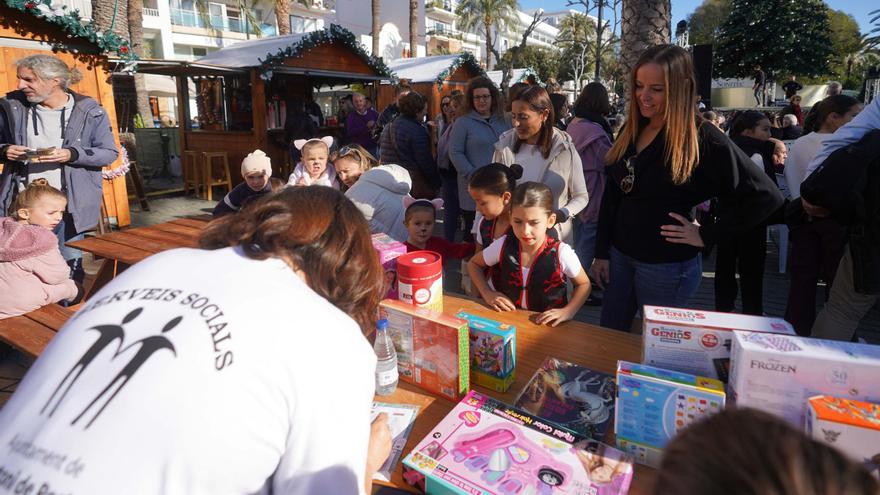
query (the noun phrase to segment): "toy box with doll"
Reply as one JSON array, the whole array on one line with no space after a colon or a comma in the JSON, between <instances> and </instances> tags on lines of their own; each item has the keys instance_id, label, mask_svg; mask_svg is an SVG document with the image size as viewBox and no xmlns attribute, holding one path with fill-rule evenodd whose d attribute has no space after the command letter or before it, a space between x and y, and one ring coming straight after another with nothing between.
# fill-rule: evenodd
<instances>
[{"instance_id":1,"label":"toy box with doll","mask_svg":"<svg viewBox=\"0 0 880 495\"><path fill-rule=\"evenodd\" d=\"M856 462L868 468L876 477L880 477L880 404L856 401L824 395L810 398L808 402L808 413L806 427L807 435L819 441L835 447Z\"/></svg>"},{"instance_id":2,"label":"toy box with doll","mask_svg":"<svg viewBox=\"0 0 880 495\"><path fill-rule=\"evenodd\" d=\"M416 447L404 460L404 480L431 495L464 494L490 494L513 495L529 493L545 495L565 494L574 495L624 495L633 479L632 457L609 446L584 438L573 432L548 424L542 419L478 393L472 390Z\"/></svg>"},{"instance_id":3,"label":"toy box with doll","mask_svg":"<svg viewBox=\"0 0 880 495\"><path fill-rule=\"evenodd\" d=\"M681 430L698 420L722 410L725 404L724 384L717 380L623 361L619 361L617 371L618 392L615 419L615 430L618 447L634 455L636 462L659 468L663 447Z\"/></svg>"},{"instance_id":4,"label":"toy box with doll","mask_svg":"<svg viewBox=\"0 0 880 495\"><path fill-rule=\"evenodd\" d=\"M803 428L807 410L807 400L816 395L824 394L847 399L880 403L880 346L763 333L735 332L731 356L732 367L729 385L732 401L738 406L760 409L787 420L799 428Z\"/></svg>"},{"instance_id":5,"label":"toy box with doll","mask_svg":"<svg viewBox=\"0 0 880 495\"><path fill-rule=\"evenodd\" d=\"M613 416L616 393L615 381L613 376L558 359L547 357L518 396L514 405L544 419L598 441L603 441Z\"/></svg>"},{"instance_id":6,"label":"toy box with doll","mask_svg":"<svg viewBox=\"0 0 880 495\"><path fill-rule=\"evenodd\" d=\"M386 234L382 233L372 234L372 244L377 253L385 275L386 284L388 288L384 297L394 299L398 299L398 279L397 258L407 253L407 249L405 245L393 239Z\"/></svg>"},{"instance_id":7,"label":"toy box with doll","mask_svg":"<svg viewBox=\"0 0 880 495\"><path fill-rule=\"evenodd\" d=\"M435 394L457 401L469 390L469 338L467 321L397 300L385 299L380 304L380 318L388 319L388 331L394 343L398 359L398 367L400 378Z\"/></svg>"},{"instance_id":8,"label":"toy box with doll","mask_svg":"<svg viewBox=\"0 0 880 495\"><path fill-rule=\"evenodd\" d=\"M455 316L467 321L469 325L471 377L473 383L502 393L507 391L515 378L516 327L471 314L465 311L461 311Z\"/></svg>"},{"instance_id":9,"label":"toy box with doll","mask_svg":"<svg viewBox=\"0 0 880 495\"><path fill-rule=\"evenodd\" d=\"M767 317L653 306L643 307L643 364L686 373L718 379L727 383L729 374L732 331L739 330L795 335L792 325L780 318Z\"/></svg>"}]
</instances>

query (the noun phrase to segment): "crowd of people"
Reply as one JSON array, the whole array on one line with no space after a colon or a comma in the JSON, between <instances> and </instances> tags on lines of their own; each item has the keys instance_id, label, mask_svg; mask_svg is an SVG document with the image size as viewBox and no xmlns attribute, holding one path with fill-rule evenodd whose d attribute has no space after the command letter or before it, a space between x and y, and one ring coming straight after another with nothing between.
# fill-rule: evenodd
<instances>
[{"instance_id":1,"label":"crowd of people","mask_svg":"<svg viewBox=\"0 0 880 495\"><path fill-rule=\"evenodd\" d=\"M757 110L738 113L724 126L716 114L700 115L691 55L677 45L659 45L644 51L629 77L625 124L615 133L608 121L612 105L602 84L589 83L570 107L561 95L538 85L515 84L505 97L487 77L472 78L464 92L443 96L440 115L428 120L426 97L403 85L380 116L360 93L352 95L344 143L318 134L303 121L289 143L297 164L289 178L272 177L271 158L257 149L240 164L243 182L219 202L198 249L176 249L156 255L127 270L84 304L36 362L0 414L0 445L26 441L35 448L81 458L84 466L74 478L48 463L30 463L26 456L9 456L3 470L27 464L34 479L105 493L370 493L371 479L392 448L386 417L370 420L376 358L367 340L375 328L378 301L388 288L371 243L371 234L384 233L414 249L429 249L467 261L468 286L496 311L531 310L538 324L560 325L590 300L594 284L603 290L601 326L629 332L642 305L687 307L701 282L703 256L717 247L716 307L731 312L739 290L744 313L762 314L762 288L767 225L786 222L792 227L792 291L786 316L800 334L847 340L880 293L880 194L877 168L880 158L880 99L864 110L855 99L832 94L804 118L793 94L791 114L806 133L788 147L773 138L773 121ZM100 155L102 130L91 130L91 149L64 143L44 159L29 155L58 125L46 112L58 109L63 129L66 104L77 101L63 78L42 72L37 64L18 66L26 112L0 111L0 117L33 115L33 124L11 136L19 120L0 121L0 148L4 161L2 199L10 198L0 230L0 273L37 279L49 301L75 297L76 285L56 276L64 261L46 233L54 228L62 243L87 225L72 217L72 229L59 229L78 209L72 187L109 156ZM656 493L768 493L762 487L814 486L816 493L876 493L876 480L827 447L805 439L773 418L736 410L718 415L679 435L666 454ZM820 278L832 284L826 307L815 317L815 290ZM38 99L45 79L64 97ZM439 215L445 222L441 238L433 232ZM788 183L789 199L780 188L780 176ZM290 315L295 315L298 331L290 332ZM40 163L59 164L36 174ZM70 355L81 359L70 369Z\"/></svg>"}]
</instances>

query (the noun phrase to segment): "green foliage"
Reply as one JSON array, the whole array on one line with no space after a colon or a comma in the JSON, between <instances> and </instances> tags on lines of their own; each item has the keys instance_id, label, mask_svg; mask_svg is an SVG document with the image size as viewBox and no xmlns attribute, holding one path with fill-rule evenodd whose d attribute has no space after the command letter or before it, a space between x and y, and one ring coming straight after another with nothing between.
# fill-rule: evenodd
<instances>
[{"instance_id":1,"label":"green foliage","mask_svg":"<svg viewBox=\"0 0 880 495\"><path fill-rule=\"evenodd\" d=\"M497 68L503 70L508 67L512 69L523 68L531 68L540 79L545 81L556 76L559 71L560 63L560 51L546 48L527 45L523 48L517 47L510 48L502 57L500 62L498 63ZM516 56L516 62L515 66L511 66L511 62Z\"/></svg>"},{"instance_id":2,"label":"green foliage","mask_svg":"<svg viewBox=\"0 0 880 495\"><path fill-rule=\"evenodd\" d=\"M704 44L715 44L717 38L720 33L720 27L730 14L731 8L731 0L704 0L702 4L696 8L694 12L688 16L689 30L689 41L691 45Z\"/></svg>"},{"instance_id":3,"label":"green foliage","mask_svg":"<svg viewBox=\"0 0 880 495\"><path fill-rule=\"evenodd\" d=\"M716 75L723 77L749 77L755 65L760 65L768 75L789 74L816 76L828 73L832 49L827 6L820 0L732 0L730 14L721 27L717 39L714 65Z\"/></svg>"},{"instance_id":4,"label":"green foliage","mask_svg":"<svg viewBox=\"0 0 880 495\"><path fill-rule=\"evenodd\" d=\"M67 34L68 38L80 38L88 41L98 46L104 54L108 52L114 53L120 58L126 60L136 60L137 58L130 48L129 42L111 31L102 31L95 26L93 22L84 21L77 9L69 9L65 6L53 7L51 0L2 0L9 7L35 16L58 26ZM58 48L69 49L67 46Z\"/></svg>"}]
</instances>

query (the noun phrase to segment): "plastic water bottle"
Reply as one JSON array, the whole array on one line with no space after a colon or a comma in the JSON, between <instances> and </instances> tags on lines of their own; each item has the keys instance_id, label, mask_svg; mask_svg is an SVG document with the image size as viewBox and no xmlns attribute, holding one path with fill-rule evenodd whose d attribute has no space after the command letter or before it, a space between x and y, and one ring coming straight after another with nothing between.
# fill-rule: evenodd
<instances>
[{"instance_id":1,"label":"plastic water bottle","mask_svg":"<svg viewBox=\"0 0 880 495\"><path fill-rule=\"evenodd\" d=\"M377 356L376 381L376 393L379 395L390 395L395 391L399 380L397 354L390 336L387 330L389 322L385 319L380 319L377 323L377 333L374 345L374 349Z\"/></svg>"}]
</instances>

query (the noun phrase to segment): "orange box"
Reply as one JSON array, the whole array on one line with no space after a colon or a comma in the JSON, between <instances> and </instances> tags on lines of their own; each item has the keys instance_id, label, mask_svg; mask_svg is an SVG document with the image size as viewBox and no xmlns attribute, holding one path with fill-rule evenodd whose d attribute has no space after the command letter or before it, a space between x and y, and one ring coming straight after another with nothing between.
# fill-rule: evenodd
<instances>
[{"instance_id":1,"label":"orange box","mask_svg":"<svg viewBox=\"0 0 880 495\"><path fill-rule=\"evenodd\" d=\"M806 432L811 438L835 447L853 460L867 467L876 477L880 477L880 404L852 400L825 395L811 397L808 401L808 414L806 424Z\"/></svg>"},{"instance_id":2,"label":"orange box","mask_svg":"<svg viewBox=\"0 0 880 495\"><path fill-rule=\"evenodd\" d=\"M388 319L388 331L394 343L397 354L400 379L406 381L435 394L457 401L461 399L469 390L469 329L467 321L397 300L387 299L380 303L380 318Z\"/></svg>"}]
</instances>

